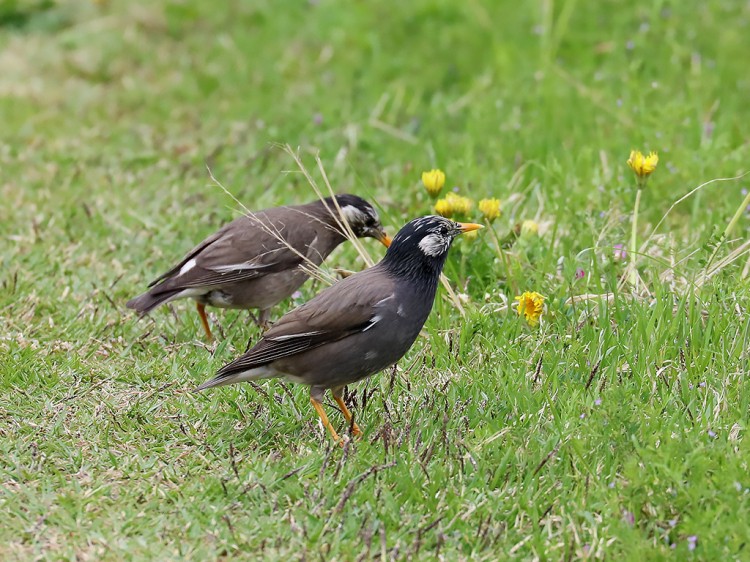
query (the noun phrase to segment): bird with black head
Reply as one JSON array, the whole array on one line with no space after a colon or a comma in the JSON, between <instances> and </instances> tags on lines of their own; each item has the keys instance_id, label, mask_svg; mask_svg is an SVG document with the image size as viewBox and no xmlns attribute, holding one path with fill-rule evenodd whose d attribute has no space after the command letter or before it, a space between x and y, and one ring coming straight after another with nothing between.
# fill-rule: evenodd
<instances>
[{"instance_id":1,"label":"bird with black head","mask_svg":"<svg viewBox=\"0 0 750 562\"><path fill-rule=\"evenodd\" d=\"M309 386L312 405L335 440L340 440L322 406L325 390L330 391L355 435L361 433L343 399L343 387L376 373L396 363L412 346L432 310L440 275L451 245L457 235L482 228L479 224L459 223L437 216L425 216L411 221L398 232L383 258L378 264L334 284L306 303L286 314L245 354L220 369L213 379L201 385L198 390L246 381L280 377Z\"/></svg>"}]
</instances>

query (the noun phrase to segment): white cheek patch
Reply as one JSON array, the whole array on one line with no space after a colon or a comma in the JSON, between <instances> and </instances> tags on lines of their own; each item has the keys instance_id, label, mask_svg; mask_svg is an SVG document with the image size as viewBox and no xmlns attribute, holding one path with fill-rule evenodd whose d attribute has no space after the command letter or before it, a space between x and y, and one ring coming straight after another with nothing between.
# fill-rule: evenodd
<instances>
[{"instance_id":1,"label":"white cheek patch","mask_svg":"<svg viewBox=\"0 0 750 562\"><path fill-rule=\"evenodd\" d=\"M367 220L367 217L364 212L361 211L355 207L350 205L347 205L340 208L343 215L346 220L350 225L365 224Z\"/></svg>"},{"instance_id":2,"label":"white cheek patch","mask_svg":"<svg viewBox=\"0 0 750 562\"><path fill-rule=\"evenodd\" d=\"M448 245L448 241L443 237L436 234L429 234L420 241L418 247L427 255L433 257L439 256L447 251Z\"/></svg>"}]
</instances>

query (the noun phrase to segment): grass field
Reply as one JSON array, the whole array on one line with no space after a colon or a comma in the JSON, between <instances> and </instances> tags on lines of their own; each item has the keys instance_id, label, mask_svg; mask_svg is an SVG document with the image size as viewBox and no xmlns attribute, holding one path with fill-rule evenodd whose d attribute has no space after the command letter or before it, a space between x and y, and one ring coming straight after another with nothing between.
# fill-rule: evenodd
<instances>
[{"instance_id":1,"label":"grass field","mask_svg":"<svg viewBox=\"0 0 750 562\"><path fill-rule=\"evenodd\" d=\"M733 0L687 2L416 0L411 2L267 1L64 2L0 0L0 526L0 560L283 559L334 560L661 559L748 560L750 528L750 387L745 386L750 364L750 209L746 209L750 166L750 4ZM410 219L433 211L419 180L422 170L440 167L463 196L500 198L504 214L476 239L456 242L445 271L466 310L463 317L442 289L424 334L396 369L349 388L349 400L366 436L335 447L310 406L306 388L275 381L191 393L260 334L244 312L211 311L220 343L206 346L192 303L179 301L140 320L123 305L197 242L242 211L239 202L252 209L313 200L314 191L283 144L292 146L319 186L324 187L316 155L336 192L354 192L377 203L390 234ZM632 148L659 151L660 162L641 195L635 254L630 241L637 188L626 161ZM541 325L528 327L511 304L526 289L547 297ZM350 245L334 252L324 268L362 269L363 263ZM535 220L541 228L500 251L496 243L523 220ZM275 318L322 288L309 282L299 297L276 308ZM327 408L340 431L347 427L330 403ZM364 244L376 260L383 248L368 240Z\"/></svg>"}]
</instances>

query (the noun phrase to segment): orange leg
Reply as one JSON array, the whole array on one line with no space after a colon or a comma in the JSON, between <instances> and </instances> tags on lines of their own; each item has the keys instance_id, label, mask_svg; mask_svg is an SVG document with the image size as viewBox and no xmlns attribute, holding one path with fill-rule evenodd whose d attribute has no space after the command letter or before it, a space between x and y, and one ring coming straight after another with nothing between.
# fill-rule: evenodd
<instances>
[{"instance_id":1,"label":"orange leg","mask_svg":"<svg viewBox=\"0 0 750 562\"><path fill-rule=\"evenodd\" d=\"M311 402L322 421L324 426L328 429L335 442L340 443L340 438L339 436L332 426L323 408L322 403L315 399L316 398L311 397Z\"/></svg>"},{"instance_id":2,"label":"orange leg","mask_svg":"<svg viewBox=\"0 0 750 562\"><path fill-rule=\"evenodd\" d=\"M337 396L334 392L334 398L336 401L348 424L350 425L351 429L353 435L358 436L362 436L362 431L356 423L352 421L353 416L347 407L342 397L339 395Z\"/></svg>"},{"instance_id":3,"label":"orange leg","mask_svg":"<svg viewBox=\"0 0 750 562\"><path fill-rule=\"evenodd\" d=\"M205 310L205 305L204 305L196 301L196 307L201 319L202 324L207 337L208 341L212 341L213 337L210 329L207 317Z\"/></svg>"}]
</instances>

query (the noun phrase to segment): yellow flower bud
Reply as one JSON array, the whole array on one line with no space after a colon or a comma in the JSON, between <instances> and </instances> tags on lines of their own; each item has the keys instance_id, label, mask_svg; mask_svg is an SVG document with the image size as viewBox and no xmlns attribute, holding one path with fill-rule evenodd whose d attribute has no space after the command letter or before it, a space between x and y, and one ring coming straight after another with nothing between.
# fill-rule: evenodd
<instances>
[{"instance_id":1,"label":"yellow flower bud","mask_svg":"<svg viewBox=\"0 0 750 562\"><path fill-rule=\"evenodd\" d=\"M448 218L452 217L454 211L451 202L446 199L440 199L435 202L434 210L437 214L444 217Z\"/></svg>"},{"instance_id":2,"label":"yellow flower bud","mask_svg":"<svg viewBox=\"0 0 750 562\"><path fill-rule=\"evenodd\" d=\"M439 169L434 169L429 171L424 171L421 176L422 182L426 190L431 197L437 197L444 185L446 177L444 172Z\"/></svg>"},{"instance_id":3,"label":"yellow flower bud","mask_svg":"<svg viewBox=\"0 0 750 562\"><path fill-rule=\"evenodd\" d=\"M627 161L628 166L634 171L638 178L642 180L648 177L656 168L659 160L658 155L654 152L650 152L648 156L644 156L644 154L636 150L632 150L629 158Z\"/></svg>"},{"instance_id":4,"label":"yellow flower bud","mask_svg":"<svg viewBox=\"0 0 750 562\"><path fill-rule=\"evenodd\" d=\"M470 198L450 192L445 198L451 205L453 213L461 215L468 215L473 207L473 202Z\"/></svg>"},{"instance_id":5,"label":"yellow flower bud","mask_svg":"<svg viewBox=\"0 0 750 562\"><path fill-rule=\"evenodd\" d=\"M479 211L483 214L484 218L489 221L492 221L499 217L501 213L500 208L500 201L495 198L490 198L486 199L479 200L478 207Z\"/></svg>"},{"instance_id":6,"label":"yellow flower bud","mask_svg":"<svg viewBox=\"0 0 750 562\"><path fill-rule=\"evenodd\" d=\"M521 223L520 235L523 237L527 237L532 236L538 234L539 228L538 223L532 220L526 220Z\"/></svg>"}]
</instances>

